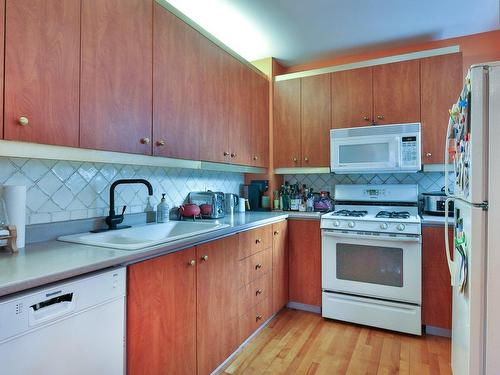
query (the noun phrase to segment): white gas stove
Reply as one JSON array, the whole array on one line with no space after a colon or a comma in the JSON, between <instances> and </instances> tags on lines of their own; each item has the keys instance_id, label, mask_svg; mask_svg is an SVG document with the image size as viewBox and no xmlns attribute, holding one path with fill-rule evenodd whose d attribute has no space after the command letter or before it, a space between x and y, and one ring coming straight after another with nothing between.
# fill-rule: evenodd
<instances>
[{"instance_id":1,"label":"white gas stove","mask_svg":"<svg viewBox=\"0 0 500 375\"><path fill-rule=\"evenodd\" d=\"M322 269L323 313L324 317L337 319L415 334L421 334L421 222L418 212L418 185L336 185L335 190L335 211L322 216L321 222L322 236Z\"/></svg>"}]
</instances>

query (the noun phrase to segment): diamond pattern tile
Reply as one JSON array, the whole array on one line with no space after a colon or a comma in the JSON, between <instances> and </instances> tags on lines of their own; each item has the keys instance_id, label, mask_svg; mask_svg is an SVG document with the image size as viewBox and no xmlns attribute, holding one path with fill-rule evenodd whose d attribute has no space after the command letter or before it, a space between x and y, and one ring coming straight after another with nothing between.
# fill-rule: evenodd
<instances>
[{"instance_id":1,"label":"diamond pattern tile","mask_svg":"<svg viewBox=\"0 0 500 375\"><path fill-rule=\"evenodd\" d=\"M157 205L162 193L166 193L167 203L172 207L182 204L190 191L207 189L239 194L240 185L244 183L244 174L171 168L147 167L99 163L89 163L0 157L0 184L12 184L27 185L27 224L34 224L106 216L108 211L109 187L113 181L120 178L145 178L153 184L154 196L148 200L147 192L143 185L124 186L117 189L116 201L117 207L127 204L127 212L143 212ZM320 181L323 177L315 176L314 179Z\"/></svg>"}]
</instances>

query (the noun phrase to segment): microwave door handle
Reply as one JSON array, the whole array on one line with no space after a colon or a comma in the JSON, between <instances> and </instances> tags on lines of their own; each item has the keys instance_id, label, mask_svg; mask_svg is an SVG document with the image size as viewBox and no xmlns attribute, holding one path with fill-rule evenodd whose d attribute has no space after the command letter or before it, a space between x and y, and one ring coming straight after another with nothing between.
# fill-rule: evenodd
<instances>
[{"instance_id":1,"label":"microwave door handle","mask_svg":"<svg viewBox=\"0 0 500 375\"><path fill-rule=\"evenodd\" d=\"M420 236L398 236L376 235L361 235L358 233L350 234L352 233L347 233L332 231L327 231L322 231L322 235L330 237L350 239L364 239L384 241L399 242L420 242Z\"/></svg>"},{"instance_id":2,"label":"microwave door handle","mask_svg":"<svg viewBox=\"0 0 500 375\"><path fill-rule=\"evenodd\" d=\"M444 230L445 242L445 249L447 262L450 274L451 280L451 285L454 286L455 284L455 264L453 260L451 260L450 252L449 239L448 231L449 229L449 216L448 218L449 210L449 202L453 200L453 198L448 198L445 202L445 221L444 225L445 231ZM455 239L455 229L454 231L453 240Z\"/></svg>"}]
</instances>

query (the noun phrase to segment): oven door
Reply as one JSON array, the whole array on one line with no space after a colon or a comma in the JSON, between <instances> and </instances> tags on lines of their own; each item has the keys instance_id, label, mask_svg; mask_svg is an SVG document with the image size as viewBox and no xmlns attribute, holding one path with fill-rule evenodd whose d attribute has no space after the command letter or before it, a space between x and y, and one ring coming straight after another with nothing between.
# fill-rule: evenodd
<instances>
[{"instance_id":1,"label":"oven door","mask_svg":"<svg viewBox=\"0 0 500 375\"><path fill-rule=\"evenodd\" d=\"M331 141L331 171L337 173L372 172L383 171L394 171L400 169L399 160L399 143L400 138L393 135L384 135L382 136L341 138L332 137Z\"/></svg>"},{"instance_id":2,"label":"oven door","mask_svg":"<svg viewBox=\"0 0 500 375\"><path fill-rule=\"evenodd\" d=\"M332 230L322 230L322 290L376 298L419 304L421 303L421 239L419 235L392 235L362 232L347 232Z\"/></svg>"}]
</instances>

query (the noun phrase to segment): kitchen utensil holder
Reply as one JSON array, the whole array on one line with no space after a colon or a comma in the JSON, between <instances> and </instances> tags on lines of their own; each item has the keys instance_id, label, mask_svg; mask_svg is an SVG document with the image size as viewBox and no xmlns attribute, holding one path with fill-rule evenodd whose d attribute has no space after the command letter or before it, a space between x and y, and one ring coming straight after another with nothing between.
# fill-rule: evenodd
<instances>
[{"instance_id":1,"label":"kitchen utensil holder","mask_svg":"<svg viewBox=\"0 0 500 375\"><path fill-rule=\"evenodd\" d=\"M9 225L8 224L7 229L9 233L8 235L0 235L0 240L7 240L7 244L1 247L0 248L12 253L17 253L18 251L16 243L17 237L17 230L15 226L13 225Z\"/></svg>"}]
</instances>

